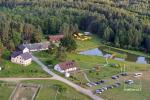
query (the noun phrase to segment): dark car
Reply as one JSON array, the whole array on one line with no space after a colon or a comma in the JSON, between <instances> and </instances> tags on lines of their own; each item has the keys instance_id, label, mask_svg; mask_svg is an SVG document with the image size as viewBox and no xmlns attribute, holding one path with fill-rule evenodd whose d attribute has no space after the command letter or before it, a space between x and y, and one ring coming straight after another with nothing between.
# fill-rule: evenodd
<instances>
[{"instance_id":1,"label":"dark car","mask_svg":"<svg viewBox=\"0 0 150 100\"><path fill-rule=\"evenodd\" d=\"M122 83L118 82L114 84L121 85L121 84Z\"/></svg>"},{"instance_id":2,"label":"dark car","mask_svg":"<svg viewBox=\"0 0 150 100\"><path fill-rule=\"evenodd\" d=\"M110 78L114 79L118 79L119 77L119 75L115 75Z\"/></svg>"},{"instance_id":3,"label":"dark car","mask_svg":"<svg viewBox=\"0 0 150 100\"><path fill-rule=\"evenodd\" d=\"M119 85L118 84L114 84L111 86L115 87L119 87Z\"/></svg>"},{"instance_id":4,"label":"dark car","mask_svg":"<svg viewBox=\"0 0 150 100\"><path fill-rule=\"evenodd\" d=\"M126 72L122 72L124 73L120 73L120 75L124 76L128 76L128 73Z\"/></svg>"},{"instance_id":5,"label":"dark car","mask_svg":"<svg viewBox=\"0 0 150 100\"><path fill-rule=\"evenodd\" d=\"M107 81L103 80L100 80L101 83L105 83Z\"/></svg>"},{"instance_id":6,"label":"dark car","mask_svg":"<svg viewBox=\"0 0 150 100\"><path fill-rule=\"evenodd\" d=\"M98 84L96 85L100 85L102 83L99 81L94 83Z\"/></svg>"}]
</instances>

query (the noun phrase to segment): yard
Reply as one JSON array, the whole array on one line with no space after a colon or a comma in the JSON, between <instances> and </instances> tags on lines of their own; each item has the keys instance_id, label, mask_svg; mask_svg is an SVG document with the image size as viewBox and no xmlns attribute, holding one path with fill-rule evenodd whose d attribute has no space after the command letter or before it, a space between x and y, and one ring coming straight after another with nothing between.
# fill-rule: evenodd
<instances>
[{"instance_id":1,"label":"yard","mask_svg":"<svg viewBox=\"0 0 150 100\"><path fill-rule=\"evenodd\" d=\"M7 50L5 53L4 51L4 56L0 64L0 65L2 68L2 70L0 72L0 77L49 77L49 75L44 72L39 65L32 61L32 64L28 66L24 66L17 64L12 63L9 59L10 54Z\"/></svg>"}]
</instances>

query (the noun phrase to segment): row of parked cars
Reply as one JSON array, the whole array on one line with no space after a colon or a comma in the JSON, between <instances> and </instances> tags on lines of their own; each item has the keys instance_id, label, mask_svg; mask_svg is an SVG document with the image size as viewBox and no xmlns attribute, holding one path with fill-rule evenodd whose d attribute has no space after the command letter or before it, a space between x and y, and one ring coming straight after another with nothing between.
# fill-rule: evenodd
<instances>
[{"instance_id":1,"label":"row of parked cars","mask_svg":"<svg viewBox=\"0 0 150 100\"><path fill-rule=\"evenodd\" d=\"M93 82L89 82L85 84L89 87L100 85L106 82L106 80L99 80L101 81Z\"/></svg>"},{"instance_id":2,"label":"row of parked cars","mask_svg":"<svg viewBox=\"0 0 150 100\"><path fill-rule=\"evenodd\" d=\"M126 72L122 72L122 73L115 75L114 75L110 78L115 79L117 79L121 76L119 75L124 76L128 76L128 73Z\"/></svg>"},{"instance_id":3,"label":"row of parked cars","mask_svg":"<svg viewBox=\"0 0 150 100\"><path fill-rule=\"evenodd\" d=\"M98 88L95 92L97 95L99 93L100 95L103 91L117 87L118 87L122 84L119 82L116 83L108 86L104 86L99 89Z\"/></svg>"}]
</instances>

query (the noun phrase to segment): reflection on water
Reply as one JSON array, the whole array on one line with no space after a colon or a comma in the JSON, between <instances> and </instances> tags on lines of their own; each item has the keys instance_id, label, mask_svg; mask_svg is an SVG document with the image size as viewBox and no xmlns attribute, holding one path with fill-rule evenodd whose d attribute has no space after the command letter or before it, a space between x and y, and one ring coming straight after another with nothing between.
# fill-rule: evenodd
<instances>
[{"instance_id":1,"label":"reflection on water","mask_svg":"<svg viewBox=\"0 0 150 100\"><path fill-rule=\"evenodd\" d=\"M148 64L150 59L140 56L134 54L130 54L130 53L118 50L111 48L112 51L117 52L122 54L126 54L127 56L127 58L126 59L118 58L114 58L115 60L124 61L128 61L144 64ZM106 58L112 57L111 56L111 54L109 54L103 51L104 49L108 49L108 47L104 46L100 46L102 47L97 48L84 51L83 51L78 54L88 55L95 56L102 56Z\"/></svg>"},{"instance_id":2,"label":"reflection on water","mask_svg":"<svg viewBox=\"0 0 150 100\"><path fill-rule=\"evenodd\" d=\"M103 55L102 51L97 48L93 49L81 52L79 54L87 55L98 56L103 56Z\"/></svg>"}]
</instances>

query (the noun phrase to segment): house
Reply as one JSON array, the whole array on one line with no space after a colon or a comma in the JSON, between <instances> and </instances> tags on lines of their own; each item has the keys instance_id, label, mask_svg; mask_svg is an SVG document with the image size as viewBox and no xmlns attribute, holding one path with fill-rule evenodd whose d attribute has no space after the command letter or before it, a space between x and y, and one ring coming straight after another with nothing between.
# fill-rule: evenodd
<instances>
[{"instance_id":1,"label":"house","mask_svg":"<svg viewBox=\"0 0 150 100\"><path fill-rule=\"evenodd\" d=\"M77 67L75 62L73 61L65 61L67 62L63 62L58 64L54 66L54 70L55 70L61 73L65 73L77 70Z\"/></svg>"},{"instance_id":2,"label":"house","mask_svg":"<svg viewBox=\"0 0 150 100\"><path fill-rule=\"evenodd\" d=\"M61 39L64 38L64 35L49 35L48 38L49 41L54 43L59 42L60 42Z\"/></svg>"},{"instance_id":3,"label":"house","mask_svg":"<svg viewBox=\"0 0 150 100\"><path fill-rule=\"evenodd\" d=\"M39 43L27 44L23 44L19 46L18 45L19 50L24 51L26 51L28 48L30 52L39 51L48 50L49 48L50 43L48 42L42 42L44 43ZM26 48L27 48L27 49L26 50Z\"/></svg>"},{"instance_id":4,"label":"house","mask_svg":"<svg viewBox=\"0 0 150 100\"><path fill-rule=\"evenodd\" d=\"M24 66L28 66L27 65L31 64L32 60L32 57L30 53L28 52L22 52L28 49L25 48L23 51L16 51L12 53L11 58L11 62L18 64L20 64Z\"/></svg>"}]
</instances>

